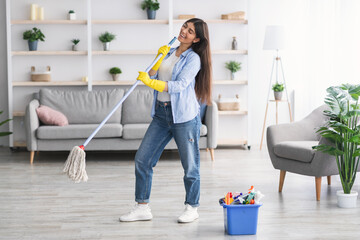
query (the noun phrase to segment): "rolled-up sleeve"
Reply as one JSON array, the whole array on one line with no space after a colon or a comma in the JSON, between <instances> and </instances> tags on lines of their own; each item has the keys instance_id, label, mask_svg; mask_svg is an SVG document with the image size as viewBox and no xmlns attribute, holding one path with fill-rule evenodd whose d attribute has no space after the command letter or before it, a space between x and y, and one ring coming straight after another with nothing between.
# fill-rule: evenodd
<instances>
[{"instance_id":1,"label":"rolled-up sleeve","mask_svg":"<svg viewBox=\"0 0 360 240\"><path fill-rule=\"evenodd\" d=\"M191 54L189 54L187 61L183 68L175 80L171 81L168 82L168 92L169 94L176 93L180 92L187 88L190 84L195 78L199 71L201 67L201 64L200 57L195 53Z\"/></svg>"}]
</instances>

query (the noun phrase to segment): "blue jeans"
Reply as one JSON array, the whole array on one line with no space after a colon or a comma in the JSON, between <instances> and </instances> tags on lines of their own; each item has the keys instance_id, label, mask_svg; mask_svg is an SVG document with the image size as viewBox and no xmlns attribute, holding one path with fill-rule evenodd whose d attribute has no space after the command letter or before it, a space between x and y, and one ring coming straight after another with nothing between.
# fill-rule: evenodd
<instances>
[{"instance_id":1,"label":"blue jeans","mask_svg":"<svg viewBox=\"0 0 360 240\"><path fill-rule=\"evenodd\" d=\"M177 124L173 124L172 111L170 102L161 102L157 101L155 111L155 115L148 129L136 154L135 159L136 188L135 195L135 201L139 203L149 203L152 181L153 169L156 165L165 147L173 137L177 145L184 173L183 179L186 193L185 203L195 207L199 205L200 189L200 158L199 143L201 122L199 116L187 122Z\"/></svg>"}]
</instances>

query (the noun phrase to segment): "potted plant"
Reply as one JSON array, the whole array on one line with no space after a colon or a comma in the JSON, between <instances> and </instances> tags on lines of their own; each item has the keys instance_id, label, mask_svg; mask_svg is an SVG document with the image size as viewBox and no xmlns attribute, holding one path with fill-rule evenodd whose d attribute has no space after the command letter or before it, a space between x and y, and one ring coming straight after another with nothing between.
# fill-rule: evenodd
<instances>
[{"instance_id":1,"label":"potted plant","mask_svg":"<svg viewBox=\"0 0 360 240\"><path fill-rule=\"evenodd\" d=\"M76 14L74 10L70 10L68 13L68 20L76 20Z\"/></svg>"},{"instance_id":2,"label":"potted plant","mask_svg":"<svg viewBox=\"0 0 360 240\"><path fill-rule=\"evenodd\" d=\"M279 82L275 83L272 87L273 92L274 90L274 96L275 100L281 100L282 98L282 94L285 87L284 88L284 84L278 83Z\"/></svg>"},{"instance_id":3,"label":"potted plant","mask_svg":"<svg viewBox=\"0 0 360 240\"><path fill-rule=\"evenodd\" d=\"M156 12L160 7L160 5L158 1L156 0L144 0L141 4L142 11L143 10L147 10L147 15L148 19L155 19L156 17Z\"/></svg>"},{"instance_id":4,"label":"potted plant","mask_svg":"<svg viewBox=\"0 0 360 240\"><path fill-rule=\"evenodd\" d=\"M119 74L123 73L122 72L121 69L117 67L114 67L110 69L109 72L112 76L113 80L114 81L118 81Z\"/></svg>"},{"instance_id":5,"label":"potted plant","mask_svg":"<svg viewBox=\"0 0 360 240\"><path fill-rule=\"evenodd\" d=\"M325 101L330 110L324 110L324 115L328 117L326 125L318 129L318 134L330 141L326 144L320 144L314 147L313 148L336 157L336 161L343 190L337 191L338 206L340 207L349 208L356 207L356 203L358 194L356 191L351 191L354 184L359 163L360 149L360 126L359 122L360 110L359 102L360 90L360 85L355 85L345 84L340 86L335 86L327 88L327 94Z\"/></svg>"},{"instance_id":6,"label":"potted plant","mask_svg":"<svg viewBox=\"0 0 360 240\"><path fill-rule=\"evenodd\" d=\"M79 39L72 39L71 42L73 43L72 47L72 51L77 51L78 50L77 45L80 41Z\"/></svg>"},{"instance_id":7,"label":"potted plant","mask_svg":"<svg viewBox=\"0 0 360 240\"><path fill-rule=\"evenodd\" d=\"M228 61L230 62L226 62L225 65L228 70L230 70L231 74L231 80L234 80L235 76L234 74L239 71L241 70L241 64L240 62L232 61Z\"/></svg>"},{"instance_id":8,"label":"potted plant","mask_svg":"<svg viewBox=\"0 0 360 240\"><path fill-rule=\"evenodd\" d=\"M28 40L29 51L36 51L37 49L38 40L43 41L44 41L45 37L45 36L41 31L40 29L34 27L32 30L28 30L23 33L23 38L24 40Z\"/></svg>"},{"instance_id":9,"label":"potted plant","mask_svg":"<svg viewBox=\"0 0 360 240\"><path fill-rule=\"evenodd\" d=\"M12 134L12 132L0 132L0 137L5 136ZM5 120L1 122L0 121L0 126L1 126L6 123L12 120L13 119L8 119L6 120ZM4 111L0 111L0 116L3 112Z\"/></svg>"},{"instance_id":10,"label":"potted plant","mask_svg":"<svg viewBox=\"0 0 360 240\"><path fill-rule=\"evenodd\" d=\"M110 49L110 42L115 39L116 35L113 34L108 32L104 32L106 33L102 33L99 37L99 40L103 43L104 51L109 51Z\"/></svg>"}]
</instances>

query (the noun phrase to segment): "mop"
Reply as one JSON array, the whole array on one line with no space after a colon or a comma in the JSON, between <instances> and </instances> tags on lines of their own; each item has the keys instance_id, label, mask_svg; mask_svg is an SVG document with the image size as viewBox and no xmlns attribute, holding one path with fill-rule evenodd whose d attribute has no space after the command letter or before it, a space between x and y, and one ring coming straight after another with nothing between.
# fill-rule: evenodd
<instances>
[{"instance_id":1,"label":"mop","mask_svg":"<svg viewBox=\"0 0 360 240\"><path fill-rule=\"evenodd\" d=\"M94 131L86 140L83 145L73 147L65 163L64 167L63 172L67 174L69 178L78 183L82 181L87 182L88 178L85 168L86 166L85 156L86 158L85 149L87 145L113 114L118 108L121 105L140 82L140 80L137 80L134 85L133 85L105 118ZM151 63L151 65L144 71L148 73L155 64L162 56L162 54L158 54L160 55ZM175 36L169 43L168 46L170 46L175 42L176 38Z\"/></svg>"}]
</instances>

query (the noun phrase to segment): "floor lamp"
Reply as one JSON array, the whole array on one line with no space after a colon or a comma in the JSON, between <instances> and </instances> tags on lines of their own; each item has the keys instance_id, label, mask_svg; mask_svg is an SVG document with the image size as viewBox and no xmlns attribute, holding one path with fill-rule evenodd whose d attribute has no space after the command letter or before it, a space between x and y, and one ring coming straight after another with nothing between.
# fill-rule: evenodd
<instances>
[{"instance_id":1,"label":"floor lamp","mask_svg":"<svg viewBox=\"0 0 360 240\"><path fill-rule=\"evenodd\" d=\"M284 75L282 63L281 59L279 55L279 50L284 49L284 30L282 26L267 26L266 29L263 48L265 50L276 50L276 56L273 60L269 86L267 98L267 103L266 107L261 139L260 150L262 149L263 140L266 123L267 114L269 102L276 102L276 124L278 124L278 102L287 102L289 109L290 120L292 123L292 117L290 104ZM272 88L274 69L275 68L276 83L279 83L279 71L281 74L286 94L286 100L269 100L270 94Z\"/></svg>"}]
</instances>

